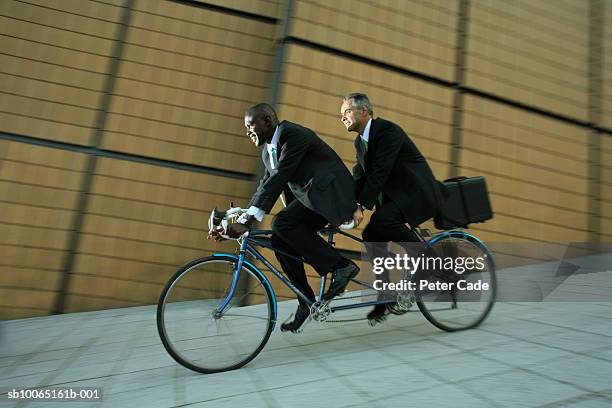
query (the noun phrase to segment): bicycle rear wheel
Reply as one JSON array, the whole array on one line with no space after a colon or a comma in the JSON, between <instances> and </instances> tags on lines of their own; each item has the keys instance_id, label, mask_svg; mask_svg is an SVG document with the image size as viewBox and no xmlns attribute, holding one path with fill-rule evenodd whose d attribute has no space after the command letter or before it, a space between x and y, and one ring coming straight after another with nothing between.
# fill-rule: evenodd
<instances>
[{"instance_id":1,"label":"bicycle rear wheel","mask_svg":"<svg viewBox=\"0 0 612 408\"><path fill-rule=\"evenodd\" d=\"M457 331L476 327L487 318L495 302L497 286L494 259L484 244L474 237L466 233L456 231L432 240L429 256L441 260L434 268L419 271L416 276L416 284L420 286L420 281L425 280L430 284L426 287L420 287L416 292L417 305L426 319L435 326L446 331ZM473 269L469 270L465 267L465 262L459 259L471 259L475 260ZM439 266L451 265L448 259L453 259L451 270Z\"/></svg>"},{"instance_id":2,"label":"bicycle rear wheel","mask_svg":"<svg viewBox=\"0 0 612 408\"><path fill-rule=\"evenodd\" d=\"M244 262L237 278L235 272L237 260L234 256L221 255L196 260L181 268L168 282L160 297L157 310L157 323L159 335L166 350L180 364L190 369L204 373L214 373L240 368L253 359L263 348L268 340L273 329L276 314L274 294L269 284L262 275L251 266Z\"/></svg>"}]
</instances>

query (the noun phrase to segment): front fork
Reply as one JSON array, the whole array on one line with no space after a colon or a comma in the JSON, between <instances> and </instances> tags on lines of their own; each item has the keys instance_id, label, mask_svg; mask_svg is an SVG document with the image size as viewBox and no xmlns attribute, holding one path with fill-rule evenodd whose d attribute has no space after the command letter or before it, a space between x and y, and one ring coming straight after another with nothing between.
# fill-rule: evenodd
<instances>
[{"instance_id":1,"label":"front fork","mask_svg":"<svg viewBox=\"0 0 612 408\"><path fill-rule=\"evenodd\" d=\"M240 274L244 261L246 255L247 239L249 235L250 231L247 231L241 238L239 255L238 260L234 269L234 275L232 281L230 290L227 296L221 305L217 307L213 313L214 318L218 319L222 317L236 291L238 285Z\"/></svg>"}]
</instances>

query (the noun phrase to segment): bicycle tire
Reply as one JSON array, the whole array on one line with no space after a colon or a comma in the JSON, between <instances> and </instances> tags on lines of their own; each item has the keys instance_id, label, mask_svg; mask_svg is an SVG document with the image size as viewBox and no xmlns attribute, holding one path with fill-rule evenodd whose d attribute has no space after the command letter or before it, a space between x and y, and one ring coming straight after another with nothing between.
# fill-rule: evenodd
<instances>
[{"instance_id":1,"label":"bicycle tire","mask_svg":"<svg viewBox=\"0 0 612 408\"><path fill-rule=\"evenodd\" d=\"M484 299L478 298L479 294L470 293L465 296L467 300L460 302L458 296L463 296L463 292L455 290L455 295L449 290L432 291L416 290L416 299L419 309L425 318L437 328L449 332L470 329L479 326L489 315L494 305L497 292L497 281L495 271L495 261L493 256L482 242L472 235L461 231L454 231L444 234L439 238L432 239L431 248L440 256L440 248L450 245L456 252L452 255L456 256L459 251L458 247L469 248L476 254L481 255L485 261L486 271L479 271L474 273L459 275L454 270L451 274L444 272L450 277L447 282L455 281L455 286L460 277L468 276L472 279L480 278L489 284L489 290L479 292ZM432 272L419 272L416 279L417 285L419 281L425 277L430 279ZM472 307L473 315L469 312ZM462 309L458 306L462 303ZM439 275L435 278L440 280ZM448 250L444 249L442 253Z\"/></svg>"},{"instance_id":2,"label":"bicycle tire","mask_svg":"<svg viewBox=\"0 0 612 408\"><path fill-rule=\"evenodd\" d=\"M187 368L202 373L210 374L238 369L253 360L262 350L269 339L276 321L276 302L274 293L268 281L260 271L248 262L244 262L236 283L233 272L223 273L224 269L234 271L237 260L236 256L222 254L194 260L179 269L167 283L160 296L157 309L157 326L159 335L165 349L175 361ZM223 334L221 327L229 328L231 324L238 329L238 334ZM228 308L221 315L215 314L218 306L229 300ZM236 290L245 284L242 278L246 279L246 293L239 298ZM228 299L228 289L235 287L234 295ZM221 361L224 357L224 353L229 355L227 362ZM231 276L230 288L225 284ZM226 289L207 289L213 286ZM254 298L242 305L248 297ZM255 337L254 343L249 341ZM206 290L200 287L207 286Z\"/></svg>"}]
</instances>

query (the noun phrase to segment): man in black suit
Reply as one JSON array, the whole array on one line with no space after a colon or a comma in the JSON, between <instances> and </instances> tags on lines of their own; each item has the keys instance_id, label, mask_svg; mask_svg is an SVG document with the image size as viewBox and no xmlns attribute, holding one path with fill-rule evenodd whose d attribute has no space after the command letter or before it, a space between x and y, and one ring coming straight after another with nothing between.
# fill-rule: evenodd
<instances>
[{"instance_id":1,"label":"man in black suit","mask_svg":"<svg viewBox=\"0 0 612 408\"><path fill-rule=\"evenodd\" d=\"M358 207L354 214L355 223L359 225L363 219L363 210L376 208L362 234L365 242L409 242L418 240L405 224L415 226L434 216L437 212L441 196L440 188L426 160L413 142L399 126L381 118L373 119L373 108L366 94L353 93L344 97L341 109L341 119L348 131L358 133L355 142L357 162L353 169ZM367 316L372 325L385 319L386 305L377 305Z\"/></svg>"},{"instance_id":2,"label":"man in black suit","mask_svg":"<svg viewBox=\"0 0 612 408\"><path fill-rule=\"evenodd\" d=\"M335 152L311 130L294 123L283 121L279 123L276 113L270 105L261 103L248 109L244 118L247 135L256 146L263 146L262 155L265 172L249 204L248 217L244 224L231 224L228 228L228 234L234 238L244 234L255 220L261 221L266 213L270 212L281 193L285 193L287 205L275 218L272 225L272 244L275 248L305 259L321 276L333 271L333 281L324 297L327 301L345 290L350 279L357 275L359 269L355 263L343 257L316 232L329 223L336 227L351 217L356 208L353 181L349 171ZM275 253L284 271L295 286L313 302L315 295L307 280L303 263L277 252ZM310 310L305 302L298 298L299 305L293 321L281 326L282 331L296 331L309 316Z\"/></svg>"}]
</instances>

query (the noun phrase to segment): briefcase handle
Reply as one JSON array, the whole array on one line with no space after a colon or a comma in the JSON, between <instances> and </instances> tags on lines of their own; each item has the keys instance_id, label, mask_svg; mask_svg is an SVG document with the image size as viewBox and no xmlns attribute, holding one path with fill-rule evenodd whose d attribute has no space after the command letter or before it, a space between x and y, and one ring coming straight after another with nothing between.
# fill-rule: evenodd
<instances>
[{"instance_id":1,"label":"briefcase handle","mask_svg":"<svg viewBox=\"0 0 612 408\"><path fill-rule=\"evenodd\" d=\"M444 182L454 182L466 180L468 177L463 176L460 176L456 177L444 180Z\"/></svg>"},{"instance_id":2,"label":"briefcase handle","mask_svg":"<svg viewBox=\"0 0 612 408\"><path fill-rule=\"evenodd\" d=\"M444 182L445 183L439 183L441 187L441 189L443 196L448 197L450 194L447 187L443 184L449 182L460 182L469 178L464 176L459 176L444 180ZM463 207L467 220L469 220L470 216L466 199L465 193L463 187L461 183L459 183L459 190ZM456 227L460 227L467 228L467 224L463 225L442 213L441 208L439 210L439 215L452 222Z\"/></svg>"},{"instance_id":3,"label":"briefcase handle","mask_svg":"<svg viewBox=\"0 0 612 408\"><path fill-rule=\"evenodd\" d=\"M449 182L457 182L462 181L467 179L469 177L461 176L457 176L459 177L455 177L444 180L444 182L437 181L438 184L440 188L440 190L442 194L445 198L449 196L449 193L446 186L445 187L444 183Z\"/></svg>"}]
</instances>

